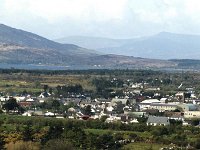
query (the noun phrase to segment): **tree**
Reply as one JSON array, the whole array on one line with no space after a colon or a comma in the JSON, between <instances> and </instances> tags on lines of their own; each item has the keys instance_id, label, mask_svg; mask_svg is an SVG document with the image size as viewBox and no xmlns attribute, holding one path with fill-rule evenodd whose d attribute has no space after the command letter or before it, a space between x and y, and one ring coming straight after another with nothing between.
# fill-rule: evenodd
<instances>
[{"instance_id":1,"label":"tree","mask_svg":"<svg viewBox=\"0 0 200 150\"><path fill-rule=\"evenodd\" d=\"M146 124L148 118L143 115L142 117L137 117L137 119L139 123L143 123Z\"/></svg>"},{"instance_id":2,"label":"tree","mask_svg":"<svg viewBox=\"0 0 200 150\"><path fill-rule=\"evenodd\" d=\"M52 94L53 94L53 89L51 88L49 88L49 93Z\"/></svg>"},{"instance_id":3,"label":"tree","mask_svg":"<svg viewBox=\"0 0 200 150\"><path fill-rule=\"evenodd\" d=\"M41 85L39 81L35 81L34 83L34 87L37 88L39 88Z\"/></svg>"},{"instance_id":4,"label":"tree","mask_svg":"<svg viewBox=\"0 0 200 150\"><path fill-rule=\"evenodd\" d=\"M59 111L60 104L61 103L57 100L53 100L52 104L52 108L57 111L58 109Z\"/></svg>"},{"instance_id":5,"label":"tree","mask_svg":"<svg viewBox=\"0 0 200 150\"><path fill-rule=\"evenodd\" d=\"M0 134L0 149L3 149L5 144L4 138L3 135Z\"/></svg>"},{"instance_id":6,"label":"tree","mask_svg":"<svg viewBox=\"0 0 200 150\"><path fill-rule=\"evenodd\" d=\"M96 149L118 149L119 147L120 146L116 144L112 135L108 133L106 134L104 134L97 137L96 140L95 145Z\"/></svg>"},{"instance_id":7,"label":"tree","mask_svg":"<svg viewBox=\"0 0 200 150\"><path fill-rule=\"evenodd\" d=\"M109 119L109 116L105 115L103 116L101 116L100 120L102 121L100 122L105 122L108 117Z\"/></svg>"},{"instance_id":8,"label":"tree","mask_svg":"<svg viewBox=\"0 0 200 150\"><path fill-rule=\"evenodd\" d=\"M49 87L47 86L49 85L44 85L43 88L45 92L47 91Z\"/></svg>"},{"instance_id":9,"label":"tree","mask_svg":"<svg viewBox=\"0 0 200 150\"><path fill-rule=\"evenodd\" d=\"M29 122L24 128L22 133L23 135L23 141L31 141L32 139L32 132L31 125Z\"/></svg>"},{"instance_id":10,"label":"tree","mask_svg":"<svg viewBox=\"0 0 200 150\"><path fill-rule=\"evenodd\" d=\"M200 149L200 139L198 138L197 138L194 143L195 148Z\"/></svg>"},{"instance_id":11,"label":"tree","mask_svg":"<svg viewBox=\"0 0 200 150\"><path fill-rule=\"evenodd\" d=\"M6 102L3 106L3 107L8 113L10 110L14 111L19 110L20 106L19 105L16 101L16 99L11 97L11 99L10 97L8 101L6 101Z\"/></svg>"},{"instance_id":12,"label":"tree","mask_svg":"<svg viewBox=\"0 0 200 150\"><path fill-rule=\"evenodd\" d=\"M91 105L87 105L85 109L85 115L91 115Z\"/></svg>"},{"instance_id":13,"label":"tree","mask_svg":"<svg viewBox=\"0 0 200 150\"><path fill-rule=\"evenodd\" d=\"M121 100L120 102L116 102L116 104L117 104L115 109L118 114L120 114L124 112L123 108L126 106L123 104L122 104Z\"/></svg>"}]
</instances>

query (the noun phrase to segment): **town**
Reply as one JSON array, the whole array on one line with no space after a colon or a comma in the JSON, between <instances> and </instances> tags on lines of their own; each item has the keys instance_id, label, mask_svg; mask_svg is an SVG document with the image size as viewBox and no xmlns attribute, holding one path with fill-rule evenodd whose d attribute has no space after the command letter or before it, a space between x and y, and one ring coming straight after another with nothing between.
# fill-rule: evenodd
<instances>
[{"instance_id":1,"label":"town","mask_svg":"<svg viewBox=\"0 0 200 150\"><path fill-rule=\"evenodd\" d=\"M140 125L143 124L148 127L153 126L169 126L173 125L189 127L198 127L200 124L200 108L199 85L198 72L172 72L145 70L95 70L56 72L47 71L41 72L42 71L4 70L1 74L1 91L2 89L0 100L1 114L12 116L19 116L51 118L69 120L79 120L85 122L93 120L100 120L108 124L120 123L128 126L136 124ZM192 147L187 141L186 147ZM32 81L29 81L30 77Z\"/></svg>"}]
</instances>

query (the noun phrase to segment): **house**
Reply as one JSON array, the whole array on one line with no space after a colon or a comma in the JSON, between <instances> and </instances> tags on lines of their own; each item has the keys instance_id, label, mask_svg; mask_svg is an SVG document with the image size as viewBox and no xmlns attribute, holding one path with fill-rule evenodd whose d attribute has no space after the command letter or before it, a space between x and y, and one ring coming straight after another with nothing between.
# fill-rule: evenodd
<instances>
[{"instance_id":1,"label":"house","mask_svg":"<svg viewBox=\"0 0 200 150\"><path fill-rule=\"evenodd\" d=\"M33 112L33 110L29 110L25 112L21 115L24 116L43 116L44 115L42 111L38 110L34 110Z\"/></svg>"},{"instance_id":2,"label":"house","mask_svg":"<svg viewBox=\"0 0 200 150\"><path fill-rule=\"evenodd\" d=\"M185 111L184 114L184 118L188 119L189 117L189 119L194 118L200 118L200 111Z\"/></svg>"},{"instance_id":3,"label":"house","mask_svg":"<svg viewBox=\"0 0 200 150\"><path fill-rule=\"evenodd\" d=\"M156 109L160 111L158 112L171 111L176 110L177 109L177 105L175 104L161 103L154 103L150 104L150 107L148 108L152 109Z\"/></svg>"},{"instance_id":4,"label":"house","mask_svg":"<svg viewBox=\"0 0 200 150\"><path fill-rule=\"evenodd\" d=\"M184 110L182 111L199 111L200 109L199 105L197 104L188 104L182 103L184 104L180 104L179 107L180 107Z\"/></svg>"},{"instance_id":5,"label":"house","mask_svg":"<svg viewBox=\"0 0 200 150\"><path fill-rule=\"evenodd\" d=\"M82 102L81 100L79 104L81 108L84 108L89 105L94 108L97 108L95 107L99 106L100 102L93 101L89 100L82 100Z\"/></svg>"},{"instance_id":6,"label":"house","mask_svg":"<svg viewBox=\"0 0 200 150\"><path fill-rule=\"evenodd\" d=\"M43 92L37 97L42 98L43 98L51 96L51 94L47 92Z\"/></svg>"},{"instance_id":7,"label":"house","mask_svg":"<svg viewBox=\"0 0 200 150\"><path fill-rule=\"evenodd\" d=\"M2 108L3 104L11 98L8 96L9 97L5 96L1 96L0 99L0 108Z\"/></svg>"},{"instance_id":8,"label":"house","mask_svg":"<svg viewBox=\"0 0 200 150\"><path fill-rule=\"evenodd\" d=\"M180 121L184 121L184 115L183 117L184 113L180 112L166 111L164 114L164 116L169 117L171 119L177 120Z\"/></svg>"},{"instance_id":9,"label":"house","mask_svg":"<svg viewBox=\"0 0 200 150\"><path fill-rule=\"evenodd\" d=\"M121 122L124 123L128 124L129 123L139 123L136 117L135 117L128 115L123 115L125 114L121 115Z\"/></svg>"},{"instance_id":10,"label":"house","mask_svg":"<svg viewBox=\"0 0 200 150\"><path fill-rule=\"evenodd\" d=\"M140 106L140 110L144 110L149 109L151 104L154 103L160 103L160 101L156 99L149 99L145 100L140 103L137 104Z\"/></svg>"},{"instance_id":11,"label":"house","mask_svg":"<svg viewBox=\"0 0 200 150\"><path fill-rule=\"evenodd\" d=\"M125 112L123 113L131 116L138 117L146 116L146 112Z\"/></svg>"},{"instance_id":12,"label":"house","mask_svg":"<svg viewBox=\"0 0 200 150\"><path fill-rule=\"evenodd\" d=\"M200 100L198 99L193 99L195 100L191 100L193 104L198 104L199 105L200 104Z\"/></svg>"},{"instance_id":13,"label":"house","mask_svg":"<svg viewBox=\"0 0 200 150\"><path fill-rule=\"evenodd\" d=\"M13 97L15 98L17 102L24 101L25 101L26 97L24 96L18 97L20 96L15 96L17 97Z\"/></svg>"},{"instance_id":14,"label":"house","mask_svg":"<svg viewBox=\"0 0 200 150\"><path fill-rule=\"evenodd\" d=\"M105 122L109 123L114 122L121 121L121 117L120 117L116 115L111 115L113 116L109 116L106 120Z\"/></svg>"},{"instance_id":15,"label":"house","mask_svg":"<svg viewBox=\"0 0 200 150\"><path fill-rule=\"evenodd\" d=\"M32 105L33 107L33 103L32 102L24 101L20 101L18 104L22 107L27 108L31 107Z\"/></svg>"},{"instance_id":16,"label":"house","mask_svg":"<svg viewBox=\"0 0 200 150\"><path fill-rule=\"evenodd\" d=\"M145 84L148 84L146 83L133 83L135 84L131 83L130 84L131 89L132 88L136 88L134 89L139 88L143 89Z\"/></svg>"},{"instance_id":17,"label":"house","mask_svg":"<svg viewBox=\"0 0 200 150\"><path fill-rule=\"evenodd\" d=\"M48 116L52 116L50 117L55 116L55 113L49 112L47 112L43 115Z\"/></svg>"},{"instance_id":18,"label":"house","mask_svg":"<svg viewBox=\"0 0 200 150\"><path fill-rule=\"evenodd\" d=\"M160 101L162 103L166 103L168 99L166 98L161 98Z\"/></svg>"},{"instance_id":19,"label":"house","mask_svg":"<svg viewBox=\"0 0 200 150\"><path fill-rule=\"evenodd\" d=\"M111 102L111 106L117 105L115 104L120 102L124 105L130 104L130 100L126 99L117 98L113 98Z\"/></svg>"},{"instance_id":20,"label":"house","mask_svg":"<svg viewBox=\"0 0 200 150\"><path fill-rule=\"evenodd\" d=\"M32 98L29 98L25 100L28 102L32 102L36 101Z\"/></svg>"},{"instance_id":21,"label":"house","mask_svg":"<svg viewBox=\"0 0 200 150\"><path fill-rule=\"evenodd\" d=\"M102 104L110 104L111 103L111 99L95 99L95 101L100 102Z\"/></svg>"},{"instance_id":22,"label":"house","mask_svg":"<svg viewBox=\"0 0 200 150\"><path fill-rule=\"evenodd\" d=\"M147 121L147 125L157 126L158 125L162 125L167 126L165 125L170 125L169 118L167 117L163 117L153 116L149 116Z\"/></svg>"},{"instance_id":23,"label":"house","mask_svg":"<svg viewBox=\"0 0 200 150\"><path fill-rule=\"evenodd\" d=\"M32 116L32 113L30 112L25 112L21 115L24 116Z\"/></svg>"},{"instance_id":24,"label":"house","mask_svg":"<svg viewBox=\"0 0 200 150\"><path fill-rule=\"evenodd\" d=\"M160 91L160 88L158 87L159 88L151 87L149 88L144 89L147 91Z\"/></svg>"},{"instance_id":25,"label":"house","mask_svg":"<svg viewBox=\"0 0 200 150\"><path fill-rule=\"evenodd\" d=\"M61 99L61 101L64 105L68 105L73 103L75 105L79 105L82 100L78 98L68 98L64 99Z\"/></svg>"}]
</instances>

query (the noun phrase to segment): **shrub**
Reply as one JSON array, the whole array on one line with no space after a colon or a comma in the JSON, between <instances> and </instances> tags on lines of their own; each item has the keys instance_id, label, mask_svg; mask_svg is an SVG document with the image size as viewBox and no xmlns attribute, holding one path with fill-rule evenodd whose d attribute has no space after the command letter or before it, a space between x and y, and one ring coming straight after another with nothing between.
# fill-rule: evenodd
<instances>
[{"instance_id":1,"label":"shrub","mask_svg":"<svg viewBox=\"0 0 200 150\"><path fill-rule=\"evenodd\" d=\"M20 141L16 141L18 142L13 143L15 142L11 142L7 144L5 145L7 146L5 146L7 150L40 150L40 144L29 141L28 142Z\"/></svg>"},{"instance_id":2,"label":"shrub","mask_svg":"<svg viewBox=\"0 0 200 150\"><path fill-rule=\"evenodd\" d=\"M44 145L43 150L75 150L75 149L71 143L65 140L61 139L53 139L51 140L50 140Z\"/></svg>"}]
</instances>

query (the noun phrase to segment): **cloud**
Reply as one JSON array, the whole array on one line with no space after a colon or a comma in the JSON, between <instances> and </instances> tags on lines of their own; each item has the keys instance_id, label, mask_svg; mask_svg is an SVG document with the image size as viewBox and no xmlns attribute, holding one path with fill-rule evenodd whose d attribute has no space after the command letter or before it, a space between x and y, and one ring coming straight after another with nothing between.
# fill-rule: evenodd
<instances>
[{"instance_id":1,"label":"cloud","mask_svg":"<svg viewBox=\"0 0 200 150\"><path fill-rule=\"evenodd\" d=\"M200 0L121 0L50 0L0 0L0 22L15 27L30 31L51 38L57 38L72 35L102 36L117 38L124 38L128 37L141 36L158 33L158 32L165 31L180 33L200 34L200 29L198 29L200 22Z\"/></svg>"}]
</instances>

